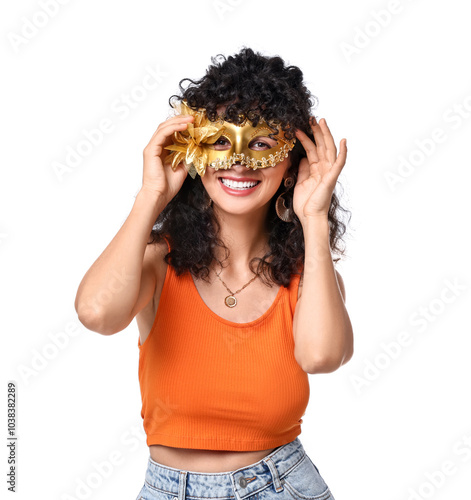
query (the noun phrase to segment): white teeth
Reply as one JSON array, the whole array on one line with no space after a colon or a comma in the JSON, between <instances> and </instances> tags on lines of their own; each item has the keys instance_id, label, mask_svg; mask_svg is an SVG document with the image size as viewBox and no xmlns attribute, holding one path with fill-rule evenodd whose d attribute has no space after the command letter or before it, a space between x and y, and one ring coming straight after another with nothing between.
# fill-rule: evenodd
<instances>
[{"instance_id":1,"label":"white teeth","mask_svg":"<svg viewBox=\"0 0 471 500\"><path fill-rule=\"evenodd\" d=\"M223 178L221 178L222 183L227 186L236 189L246 189L254 187L258 182L257 181L253 182L246 182L248 181L240 182L231 180Z\"/></svg>"}]
</instances>

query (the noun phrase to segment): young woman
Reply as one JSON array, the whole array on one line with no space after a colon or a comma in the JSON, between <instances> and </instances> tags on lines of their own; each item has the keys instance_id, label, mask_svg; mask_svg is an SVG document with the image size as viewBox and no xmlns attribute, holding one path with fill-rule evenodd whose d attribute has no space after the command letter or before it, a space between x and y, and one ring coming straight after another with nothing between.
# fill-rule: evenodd
<instances>
[{"instance_id":1,"label":"young woman","mask_svg":"<svg viewBox=\"0 0 471 500\"><path fill-rule=\"evenodd\" d=\"M144 424L150 454L144 484L137 499L233 498L256 499L334 499L332 493L298 438L309 397L308 374L332 372L348 361L353 353L353 332L345 304L345 291L341 275L335 270L332 252L344 253L339 244L346 228L339 215L342 210L334 190L346 159L346 139L341 140L339 154L325 119L318 122L309 114L313 103L299 68L286 65L280 57L266 57L245 47L235 56L214 58L205 76L184 88L180 82L181 95L169 99L178 113L160 124L144 150L143 183L127 221L80 282L75 305L80 321L89 329L109 336L122 330L136 317L139 330L139 376ZM116 273L124 275L126 287L113 286Z\"/></svg>"}]
</instances>

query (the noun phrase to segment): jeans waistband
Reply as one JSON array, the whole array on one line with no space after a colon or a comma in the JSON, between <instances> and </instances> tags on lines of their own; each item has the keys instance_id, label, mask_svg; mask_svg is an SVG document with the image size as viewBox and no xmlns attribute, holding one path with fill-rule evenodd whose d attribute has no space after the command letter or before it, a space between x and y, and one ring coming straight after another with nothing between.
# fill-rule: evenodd
<instances>
[{"instance_id":1,"label":"jeans waistband","mask_svg":"<svg viewBox=\"0 0 471 500\"><path fill-rule=\"evenodd\" d=\"M270 486L277 492L284 490L282 479L304 458L306 453L300 440L297 436L293 441L279 447L258 462L229 472L211 473L193 472L174 468L157 463L149 457L145 480L148 487L161 493L173 495L179 500L183 500L188 497L211 498L233 498L235 494L237 500L241 500L257 493Z\"/></svg>"}]
</instances>

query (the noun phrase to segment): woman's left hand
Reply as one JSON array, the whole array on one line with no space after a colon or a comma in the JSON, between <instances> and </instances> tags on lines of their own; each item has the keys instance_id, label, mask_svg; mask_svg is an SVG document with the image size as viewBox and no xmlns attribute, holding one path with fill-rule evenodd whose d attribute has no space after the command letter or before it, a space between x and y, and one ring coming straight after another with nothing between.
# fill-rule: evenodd
<instances>
[{"instance_id":1,"label":"woman's left hand","mask_svg":"<svg viewBox=\"0 0 471 500\"><path fill-rule=\"evenodd\" d=\"M329 210L332 196L338 178L345 164L347 152L346 139L342 139L340 143L340 151L338 155L334 140L325 119L321 118L319 125L312 116L311 126L316 144L303 132L297 128L296 136L306 150L307 158L301 158L296 183L293 194L293 208L302 225L310 218L327 217Z\"/></svg>"}]
</instances>

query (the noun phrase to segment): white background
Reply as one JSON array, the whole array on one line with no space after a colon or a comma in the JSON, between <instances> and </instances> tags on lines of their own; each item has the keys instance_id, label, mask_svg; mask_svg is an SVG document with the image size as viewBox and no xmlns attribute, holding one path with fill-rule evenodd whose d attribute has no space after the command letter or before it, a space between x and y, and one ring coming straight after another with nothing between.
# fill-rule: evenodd
<instances>
[{"instance_id":1,"label":"white background","mask_svg":"<svg viewBox=\"0 0 471 500\"><path fill-rule=\"evenodd\" d=\"M1 18L1 128L0 239L2 348L1 471L7 471L6 416L7 380L18 382L18 481L16 499L135 499L143 483L148 455L140 414L141 404L138 380L138 332L135 320L123 331L108 337L86 330L77 319L73 300L82 277L120 228L129 213L142 181L142 152L159 123L168 118L168 97L177 92L180 79L202 77L215 54L231 55L246 45L267 55L278 55L303 69L306 84L319 101L315 116L326 118L337 144L346 136L349 156L339 180L344 189L343 204L353 212L347 243L347 256L338 268L345 281L347 306L355 333L354 359L332 374L310 375L311 397L299 437L337 500L465 499L471 496L470 326L469 145L471 103L470 34L466 3L459 0L289 2L240 0L160 2L151 0L43 2L29 1L3 3ZM59 176L54 167L106 118L113 127L73 168ZM112 453L122 458L107 477L96 474L95 464L107 461ZM138 93L150 69L162 73L154 90ZM98 477L86 495L77 496L78 485ZM131 107L121 100L124 94L136 96ZM53 336L64 343L54 353ZM8 487L2 473L1 498ZM401 158L413 163L400 167Z\"/></svg>"}]
</instances>

